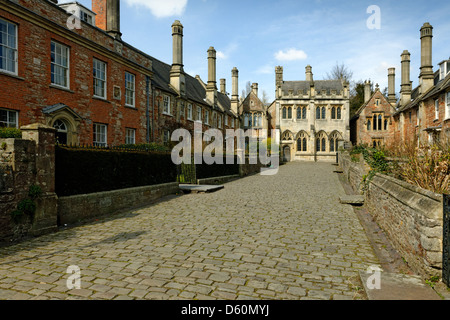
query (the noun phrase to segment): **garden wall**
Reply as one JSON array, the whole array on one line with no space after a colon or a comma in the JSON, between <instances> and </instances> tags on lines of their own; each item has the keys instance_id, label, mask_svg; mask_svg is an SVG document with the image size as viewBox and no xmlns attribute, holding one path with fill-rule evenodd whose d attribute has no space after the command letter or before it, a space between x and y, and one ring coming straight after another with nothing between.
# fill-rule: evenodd
<instances>
[{"instance_id":1,"label":"garden wall","mask_svg":"<svg viewBox=\"0 0 450 320\"><path fill-rule=\"evenodd\" d=\"M403 257L411 268L417 273L427 277L436 276L441 276L442 270L443 213L443 196L415 186L391 177L377 173L367 184L364 192L367 209L379 225L386 233L395 248ZM356 191L363 191L361 181L368 172L368 168L361 156L360 162L352 162L350 155L340 152L339 157L339 164L345 176Z\"/></svg>"}]
</instances>

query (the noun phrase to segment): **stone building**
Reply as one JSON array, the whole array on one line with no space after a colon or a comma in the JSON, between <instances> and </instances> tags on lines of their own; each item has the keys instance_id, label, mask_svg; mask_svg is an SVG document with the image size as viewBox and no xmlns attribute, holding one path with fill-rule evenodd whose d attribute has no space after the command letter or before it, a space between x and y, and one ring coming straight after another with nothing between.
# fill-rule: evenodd
<instances>
[{"instance_id":1,"label":"stone building","mask_svg":"<svg viewBox=\"0 0 450 320\"><path fill-rule=\"evenodd\" d=\"M389 81L389 88L388 86L389 97L384 96L377 85L374 93L371 95L371 85L370 81L365 81L365 89L364 98L365 102L357 111L351 120L351 140L353 145L363 144L375 147L391 145L394 143L393 120L393 115L396 111L395 106L396 102L395 91L395 68L390 68L388 73Z\"/></svg>"},{"instance_id":2,"label":"stone building","mask_svg":"<svg viewBox=\"0 0 450 320\"><path fill-rule=\"evenodd\" d=\"M396 142L409 142L418 145L424 145L442 142L447 144L450 137L450 59L439 62L439 70L433 71L432 52L433 27L427 22L423 24L420 30L421 50L421 65L418 86L412 89L412 82L410 79L410 65L411 57L410 53L406 50L401 54L402 74L402 81L400 95L400 100L397 106L397 110L394 116L395 124L394 133Z\"/></svg>"},{"instance_id":3,"label":"stone building","mask_svg":"<svg viewBox=\"0 0 450 320\"><path fill-rule=\"evenodd\" d=\"M103 146L167 141L174 128L185 127L191 129L194 120L202 120L204 129L214 126L221 127L237 123L237 115L231 111L231 98L217 90L215 76L215 52L213 48L208 49L209 76L208 83L204 84L198 77L193 77L184 73L182 58L183 26L177 20L172 27L174 53L172 65L166 64L122 41L120 26L120 0L92 0L92 10L76 2L58 4L56 0L19 0L15 1L0 1L0 30L2 34L0 41L0 86L2 90L2 102L0 106L0 126L19 127L32 123L42 123L56 128L58 142L72 144L91 144Z\"/></svg>"},{"instance_id":4,"label":"stone building","mask_svg":"<svg viewBox=\"0 0 450 320\"><path fill-rule=\"evenodd\" d=\"M341 80L314 80L311 66L307 65L306 70L306 81L283 81L283 67L279 66L275 68L276 78L276 99L269 108L270 127L280 130L281 135L280 148L285 161L305 160L310 161L335 161L339 146L350 141L350 125L349 83Z\"/></svg>"},{"instance_id":5,"label":"stone building","mask_svg":"<svg viewBox=\"0 0 450 320\"><path fill-rule=\"evenodd\" d=\"M267 135L271 134L267 130L269 130L268 111L268 107L259 99L258 92L258 83L253 83L251 86L251 92L245 97L240 105L239 109L240 123L240 127L246 130L250 129L254 130L255 134L259 135L261 130L266 130Z\"/></svg>"}]
</instances>

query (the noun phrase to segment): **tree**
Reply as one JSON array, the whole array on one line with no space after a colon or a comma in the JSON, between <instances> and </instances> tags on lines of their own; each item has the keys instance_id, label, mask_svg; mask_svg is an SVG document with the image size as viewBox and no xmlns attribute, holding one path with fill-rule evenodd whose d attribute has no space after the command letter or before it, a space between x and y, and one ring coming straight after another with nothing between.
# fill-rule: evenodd
<instances>
[{"instance_id":1,"label":"tree","mask_svg":"<svg viewBox=\"0 0 450 320\"><path fill-rule=\"evenodd\" d=\"M350 96L350 117L353 117L358 110L365 102L365 81L361 80L358 81L353 83L352 83L351 87ZM374 91L373 88L373 83L371 83L371 93L372 95Z\"/></svg>"},{"instance_id":2,"label":"tree","mask_svg":"<svg viewBox=\"0 0 450 320\"><path fill-rule=\"evenodd\" d=\"M264 90L263 89L261 100L264 106L268 105L270 103L269 100L269 96L268 96L266 91Z\"/></svg>"},{"instance_id":3,"label":"tree","mask_svg":"<svg viewBox=\"0 0 450 320\"><path fill-rule=\"evenodd\" d=\"M249 80L246 84L246 88L242 90L242 94L241 98L244 100L252 90L252 86L250 81Z\"/></svg>"},{"instance_id":4,"label":"tree","mask_svg":"<svg viewBox=\"0 0 450 320\"><path fill-rule=\"evenodd\" d=\"M353 75L353 73L344 63L340 64L337 61L336 64L332 69L327 75L325 78L327 80L343 80L350 83L352 79Z\"/></svg>"}]
</instances>

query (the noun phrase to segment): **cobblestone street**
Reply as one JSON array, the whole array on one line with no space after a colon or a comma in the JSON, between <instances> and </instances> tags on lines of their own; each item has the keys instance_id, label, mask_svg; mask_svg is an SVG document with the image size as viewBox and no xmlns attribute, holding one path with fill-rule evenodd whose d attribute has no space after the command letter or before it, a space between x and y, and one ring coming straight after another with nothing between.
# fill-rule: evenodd
<instances>
[{"instance_id":1,"label":"cobblestone street","mask_svg":"<svg viewBox=\"0 0 450 320\"><path fill-rule=\"evenodd\" d=\"M302 299L353 299L359 297L354 280L359 272L379 263L360 223L351 206L339 204L339 196L346 194L331 163L291 163L281 167L278 175L270 176L255 175L226 184L224 189L214 193L185 195L166 198L154 205L76 227L0 249L0 299L222 299L226 300L243 299L297 300ZM81 273L81 289L69 289L66 284L70 276L67 272L68 266L78 266Z\"/></svg>"}]
</instances>

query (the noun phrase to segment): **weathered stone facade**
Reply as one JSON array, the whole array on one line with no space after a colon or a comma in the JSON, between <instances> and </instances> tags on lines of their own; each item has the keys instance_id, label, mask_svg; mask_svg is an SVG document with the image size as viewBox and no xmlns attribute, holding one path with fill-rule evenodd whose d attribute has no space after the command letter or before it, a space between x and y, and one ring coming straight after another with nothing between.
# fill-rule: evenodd
<instances>
[{"instance_id":1,"label":"weathered stone facade","mask_svg":"<svg viewBox=\"0 0 450 320\"><path fill-rule=\"evenodd\" d=\"M339 145L350 140L350 124L349 83L339 80L313 80L312 67L306 66L306 81L283 81L283 67L276 67L276 99L269 109L270 118L275 120L275 129L279 129L281 134L281 151L285 161L297 160L316 161L335 161Z\"/></svg>"},{"instance_id":2,"label":"weathered stone facade","mask_svg":"<svg viewBox=\"0 0 450 320\"><path fill-rule=\"evenodd\" d=\"M394 142L394 131L390 128L394 128L393 119L393 115L396 111L394 107L380 91L378 87L377 88L373 95L369 97L364 105L359 109L351 120L351 125L353 134L351 140L354 145L360 144L364 144L375 147L392 145ZM370 82L365 84L370 86Z\"/></svg>"}]
</instances>

